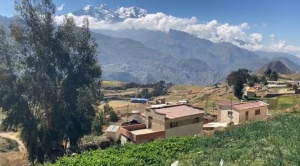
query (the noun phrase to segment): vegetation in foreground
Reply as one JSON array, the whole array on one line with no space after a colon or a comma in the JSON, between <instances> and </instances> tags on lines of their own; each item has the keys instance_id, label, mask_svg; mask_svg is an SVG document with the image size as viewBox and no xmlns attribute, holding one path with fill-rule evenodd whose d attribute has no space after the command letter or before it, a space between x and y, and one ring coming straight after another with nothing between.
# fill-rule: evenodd
<instances>
[{"instance_id":1,"label":"vegetation in foreground","mask_svg":"<svg viewBox=\"0 0 300 166\"><path fill-rule=\"evenodd\" d=\"M299 165L300 161L300 141L299 143L300 131L299 124L300 118L300 114L292 113L276 117L268 121L260 121L231 128L221 131L216 131L213 136L189 137L171 138L138 145L128 144L124 146L110 148L105 150L87 151L74 157L64 157L58 160L54 165L142 165L169 165L179 159L179 165L218 165L222 158L225 165Z\"/></svg>"},{"instance_id":2,"label":"vegetation in foreground","mask_svg":"<svg viewBox=\"0 0 300 166\"><path fill-rule=\"evenodd\" d=\"M18 148L18 143L14 140L6 138L0 137L0 153L7 152L16 151L20 150Z\"/></svg>"},{"instance_id":3,"label":"vegetation in foreground","mask_svg":"<svg viewBox=\"0 0 300 166\"><path fill-rule=\"evenodd\" d=\"M54 21L55 7L51 0L16 0L15 5L16 13L14 21L9 28L9 33L0 27L0 104L6 116L2 124L7 129L21 129L21 138L26 146L28 158L32 164L37 162L42 163L46 161L55 161L58 156L62 156L66 152L67 145L76 152L79 148L78 145L81 138L85 135L91 133L91 127L97 110L94 106L99 104L101 97L99 82L98 82L101 77L101 69L96 57L97 53L97 45L91 37L88 20L83 21L82 27L76 27L74 18L66 16L61 24L58 27Z\"/></svg>"}]
</instances>

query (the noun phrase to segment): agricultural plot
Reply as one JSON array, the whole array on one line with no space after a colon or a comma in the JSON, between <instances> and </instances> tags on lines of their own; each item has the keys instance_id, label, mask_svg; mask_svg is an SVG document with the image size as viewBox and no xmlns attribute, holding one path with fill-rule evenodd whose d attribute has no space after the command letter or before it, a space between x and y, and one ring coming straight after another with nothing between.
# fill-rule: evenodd
<instances>
[{"instance_id":1,"label":"agricultural plot","mask_svg":"<svg viewBox=\"0 0 300 166\"><path fill-rule=\"evenodd\" d=\"M115 81L108 80L104 80L101 82L101 86L104 87L119 87L125 84L126 83Z\"/></svg>"}]
</instances>

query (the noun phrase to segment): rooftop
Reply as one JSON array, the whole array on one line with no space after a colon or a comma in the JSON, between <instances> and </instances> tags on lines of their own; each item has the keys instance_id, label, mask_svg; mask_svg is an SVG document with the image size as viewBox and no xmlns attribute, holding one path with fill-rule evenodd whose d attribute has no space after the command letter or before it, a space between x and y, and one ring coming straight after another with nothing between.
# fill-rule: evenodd
<instances>
[{"instance_id":1,"label":"rooftop","mask_svg":"<svg viewBox=\"0 0 300 166\"><path fill-rule=\"evenodd\" d=\"M204 114L204 111L201 110L197 108L191 106L185 105L173 105L171 106L155 108L151 108L154 109L156 113L160 114L164 114L166 115L165 117L169 119L173 119L183 117L194 115Z\"/></svg>"},{"instance_id":2,"label":"rooftop","mask_svg":"<svg viewBox=\"0 0 300 166\"><path fill-rule=\"evenodd\" d=\"M135 135L140 135L154 133L159 132L151 129L141 129L139 130L134 130L130 132Z\"/></svg>"},{"instance_id":3,"label":"rooftop","mask_svg":"<svg viewBox=\"0 0 300 166\"><path fill-rule=\"evenodd\" d=\"M116 125L115 125L111 125L107 128L106 132L115 132L121 127Z\"/></svg>"},{"instance_id":4,"label":"rooftop","mask_svg":"<svg viewBox=\"0 0 300 166\"><path fill-rule=\"evenodd\" d=\"M212 122L210 123L204 124L203 127L205 128L207 127L212 128L210 127L214 128L223 127L227 127L228 124L227 123L217 122Z\"/></svg>"},{"instance_id":5,"label":"rooftop","mask_svg":"<svg viewBox=\"0 0 300 166\"><path fill-rule=\"evenodd\" d=\"M232 107L238 110L242 110L247 109L260 107L264 106L266 106L270 105L266 103L261 101L255 101L251 102L244 102L232 105L234 106Z\"/></svg>"}]
</instances>

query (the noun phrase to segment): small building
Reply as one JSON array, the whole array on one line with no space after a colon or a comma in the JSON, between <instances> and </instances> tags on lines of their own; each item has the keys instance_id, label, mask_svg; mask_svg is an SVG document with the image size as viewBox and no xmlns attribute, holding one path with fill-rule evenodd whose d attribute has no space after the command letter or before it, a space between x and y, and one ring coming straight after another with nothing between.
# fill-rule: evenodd
<instances>
[{"instance_id":1,"label":"small building","mask_svg":"<svg viewBox=\"0 0 300 166\"><path fill-rule=\"evenodd\" d=\"M120 131L121 135L120 140L121 140L121 144L130 143L138 144L139 143L148 142L152 141L156 139L163 138L165 137L165 135L164 131L161 130L159 131L151 129L147 129L145 124L137 124L133 125L121 126Z\"/></svg>"},{"instance_id":2,"label":"small building","mask_svg":"<svg viewBox=\"0 0 300 166\"><path fill-rule=\"evenodd\" d=\"M155 140L155 139L171 137L186 136L200 134L203 130L204 112L202 109L183 104L178 105L162 105L161 107L155 106L157 107L150 107L146 109L145 116L145 124L140 124L128 126L121 126L120 133L121 131L121 142L124 143L128 142L137 143L147 142Z\"/></svg>"},{"instance_id":3,"label":"small building","mask_svg":"<svg viewBox=\"0 0 300 166\"><path fill-rule=\"evenodd\" d=\"M227 123L233 122L235 124L244 123L242 122L250 121L263 120L267 118L268 114L268 104L262 101L241 102L240 103L227 101L227 105L223 100L219 105L220 110L218 112L218 122L222 122Z\"/></svg>"},{"instance_id":4,"label":"small building","mask_svg":"<svg viewBox=\"0 0 300 166\"><path fill-rule=\"evenodd\" d=\"M119 139L120 135L120 131L119 130L120 126L114 125L110 125L107 129L105 135L106 133L106 137L111 139L115 142Z\"/></svg>"},{"instance_id":5,"label":"small building","mask_svg":"<svg viewBox=\"0 0 300 166\"><path fill-rule=\"evenodd\" d=\"M135 103L147 103L148 101L148 99L142 98L132 98L131 97L130 102Z\"/></svg>"},{"instance_id":6,"label":"small building","mask_svg":"<svg viewBox=\"0 0 300 166\"><path fill-rule=\"evenodd\" d=\"M216 122L211 122L203 125L203 130L209 131L210 130L215 130L220 128L224 128L228 127L228 123Z\"/></svg>"},{"instance_id":7,"label":"small building","mask_svg":"<svg viewBox=\"0 0 300 166\"><path fill-rule=\"evenodd\" d=\"M163 97L161 97L155 100L156 105L157 104L165 104L165 98Z\"/></svg>"},{"instance_id":8,"label":"small building","mask_svg":"<svg viewBox=\"0 0 300 166\"><path fill-rule=\"evenodd\" d=\"M256 89L250 87L246 87L244 91L244 96L248 96L246 97L250 98L256 97Z\"/></svg>"}]
</instances>

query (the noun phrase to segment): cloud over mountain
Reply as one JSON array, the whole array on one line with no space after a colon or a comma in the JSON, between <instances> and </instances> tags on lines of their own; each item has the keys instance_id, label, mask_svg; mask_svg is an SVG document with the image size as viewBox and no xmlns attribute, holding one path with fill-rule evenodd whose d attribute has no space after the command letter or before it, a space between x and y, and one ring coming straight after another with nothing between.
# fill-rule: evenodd
<instances>
[{"instance_id":1,"label":"cloud over mountain","mask_svg":"<svg viewBox=\"0 0 300 166\"><path fill-rule=\"evenodd\" d=\"M247 23L242 23L239 25L231 25L227 23L219 23L216 19L205 23L199 23L199 21L196 17L186 18L179 18L159 12L160 13L147 13L147 11L143 9L135 7L126 8L122 7L115 10L108 8L105 4L98 7L91 6L89 5L80 10L68 14L69 16L73 16L75 18L77 25L81 25L84 18L88 16L90 24L90 28L95 29L123 30L126 29L139 29L158 30L167 32L171 29L182 31L195 35L200 38L208 39L213 42L229 42L246 49L251 50L279 51L292 53L300 55L300 48L294 46L286 45L284 41L279 40L274 44L267 47L264 43L264 38L262 34L258 33L250 33L246 32L251 28ZM56 16L55 19L58 23L62 22L64 16ZM243 41L243 45L240 45L241 42L236 41Z\"/></svg>"}]
</instances>

